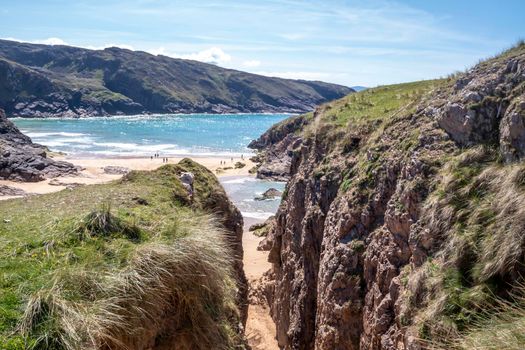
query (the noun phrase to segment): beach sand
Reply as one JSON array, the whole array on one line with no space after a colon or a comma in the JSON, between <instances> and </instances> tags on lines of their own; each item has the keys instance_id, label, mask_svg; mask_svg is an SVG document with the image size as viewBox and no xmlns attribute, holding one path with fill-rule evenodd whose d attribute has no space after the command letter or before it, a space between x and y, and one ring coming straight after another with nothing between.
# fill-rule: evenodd
<instances>
[{"instance_id":1,"label":"beach sand","mask_svg":"<svg viewBox=\"0 0 525 350\"><path fill-rule=\"evenodd\" d=\"M250 303L248 309L248 317L245 332L248 343L253 350L279 350L278 344L275 338L276 334L276 327L274 322L270 315L268 307L263 305ZM263 220L244 218L244 224L243 243L244 255L243 262L244 266L244 270L250 286L254 286L258 280L262 277L263 273L271 269L271 265L268 261L268 252L257 250L257 246L263 238L256 236L248 230L250 226Z\"/></svg>"},{"instance_id":2,"label":"beach sand","mask_svg":"<svg viewBox=\"0 0 525 350\"><path fill-rule=\"evenodd\" d=\"M123 175L114 175L106 174L103 168L107 166L116 166L123 167L133 170L153 170L165 164L161 158L140 157L134 158L78 158L70 156L55 156L54 159L66 161L84 168L78 176L59 177L54 181L49 179L41 182L18 182L6 180L0 180L0 185L5 185L23 190L29 194L42 194L54 192L65 189L67 184L87 184L85 185L104 183L118 179ZM219 177L223 176L242 175L249 175L249 171L255 164L248 159L242 159L238 157L233 159L225 157L192 157L191 159L206 167ZM170 157L168 163L175 164L185 157ZM246 164L243 168L235 169L235 163L240 162ZM0 200L17 198L12 196L0 196ZM66 185L51 185L57 181ZM225 164L221 165L222 160ZM218 169L229 168L225 170Z\"/></svg>"}]
</instances>

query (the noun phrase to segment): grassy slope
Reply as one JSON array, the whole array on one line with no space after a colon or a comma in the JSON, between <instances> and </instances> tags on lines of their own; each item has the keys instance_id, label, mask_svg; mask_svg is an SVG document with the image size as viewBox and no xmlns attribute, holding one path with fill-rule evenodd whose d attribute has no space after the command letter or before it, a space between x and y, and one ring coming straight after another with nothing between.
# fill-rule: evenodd
<instances>
[{"instance_id":1,"label":"grassy slope","mask_svg":"<svg viewBox=\"0 0 525 350\"><path fill-rule=\"evenodd\" d=\"M133 172L123 180L108 184L81 187L71 191L63 191L47 195L0 202L0 254L3 258L0 263L0 349L19 349L36 342L39 336L57 340L63 332L50 324L26 329L27 334L21 334L20 324L28 316L23 314L28 300L43 291L55 290L59 284L61 297L68 302L78 302L90 309L99 292L101 298L104 293L93 288L91 297L86 295L86 288L81 282L96 285L96 279L101 283L111 276L117 276L127 269L140 251L158 245L169 247L182 238L198 234L199 229L209 229L211 234L218 231L211 226L200 207L205 203L211 192L216 190L219 185L211 173L190 161L184 161L174 166L165 166L154 172ZM108 206L112 207L110 211L118 228L97 234L86 218L92 211L103 215ZM196 173L195 194L192 207L189 206L190 200L177 177L183 170ZM221 279L228 283L231 278L224 260L219 260L216 267L225 274ZM226 286L225 301L234 294L232 286ZM202 244L202 259L206 260L206 244ZM226 309L225 305L219 303L210 307ZM91 276L95 281L86 278L86 274Z\"/></svg>"}]
</instances>

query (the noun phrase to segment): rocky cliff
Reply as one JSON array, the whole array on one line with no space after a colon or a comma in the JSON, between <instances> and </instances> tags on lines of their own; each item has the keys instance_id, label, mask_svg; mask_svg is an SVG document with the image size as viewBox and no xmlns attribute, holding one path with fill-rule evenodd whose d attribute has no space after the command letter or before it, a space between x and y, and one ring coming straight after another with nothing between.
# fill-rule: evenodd
<instances>
[{"instance_id":1,"label":"rocky cliff","mask_svg":"<svg viewBox=\"0 0 525 350\"><path fill-rule=\"evenodd\" d=\"M0 108L4 108L8 116L33 117L72 117L151 113L227 113L250 112L304 112L312 110L318 104L342 97L353 90L343 86L319 82L273 78L237 71L195 61L152 55L145 52L125 50L114 47L102 50L93 50L64 46L52 46L31 44L0 40Z\"/></svg>"},{"instance_id":2,"label":"rocky cliff","mask_svg":"<svg viewBox=\"0 0 525 350\"><path fill-rule=\"evenodd\" d=\"M513 318L496 316L502 312L501 306L522 290L525 256L524 166L525 144L525 45L521 44L497 57L483 62L466 72L446 79L380 87L357 93L320 107L312 114L290 119L273 128L251 146L265 148L261 154L260 177L270 176L278 159L288 164L276 172L278 176L289 178L282 202L267 239L261 247L268 249L273 268L267 274L264 290L276 325L279 344L285 349L350 349L507 348L505 344L518 344L523 328L510 323ZM501 328L510 340L496 337ZM480 327L486 330L469 338Z\"/></svg>"},{"instance_id":3,"label":"rocky cliff","mask_svg":"<svg viewBox=\"0 0 525 350\"><path fill-rule=\"evenodd\" d=\"M55 160L48 158L45 147L32 143L31 139L19 131L14 124L7 119L3 110L0 108L0 179L35 182L40 181L46 178L51 178L63 175L73 175L77 173L78 169L70 163Z\"/></svg>"}]
</instances>

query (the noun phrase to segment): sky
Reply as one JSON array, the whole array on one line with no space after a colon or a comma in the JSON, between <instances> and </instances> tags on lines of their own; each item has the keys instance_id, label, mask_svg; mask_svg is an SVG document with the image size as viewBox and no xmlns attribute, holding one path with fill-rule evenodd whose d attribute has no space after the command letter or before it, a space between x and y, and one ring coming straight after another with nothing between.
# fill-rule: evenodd
<instances>
[{"instance_id":1,"label":"sky","mask_svg":"<svg viewBox=\"0 0 525 350\"><path fill-rule=\"evenodd\" d=\"M246 0L242 1L216 0L190 1L168 0L1 0L0 13L0 38L37 43L62 44L97 49L114 46L174 57L192 59L259 74L289 78L326 81L351 86L357 85L372 86L441 77L468 67L511 46L520 39L525 39L525 0L476 0L409 0L389 1L385 0L353 1Z\"/></svg>"}]
</instances>

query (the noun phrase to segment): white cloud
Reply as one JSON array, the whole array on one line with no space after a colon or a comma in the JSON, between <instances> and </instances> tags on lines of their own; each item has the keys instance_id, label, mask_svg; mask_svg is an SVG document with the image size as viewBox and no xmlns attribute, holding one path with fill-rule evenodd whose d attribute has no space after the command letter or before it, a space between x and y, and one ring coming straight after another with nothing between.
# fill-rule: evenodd
<instances>
[{"instance_id":1,"label":"white cloud","mask_svg":"<svg viewBox=\"0 0 525 350\"><path fill-rule=\"evenodd\" d=\"M259 67L261 65L261 61L257 60L247 60L242 63L243 66L249 68Z\"/></svg>"},{"instance_id":2,"label":"white cloud","mask_svg":"<svg viewBox=\"0 0 525 350\"><path fill-rule=\"evenodd\" d=\"M193 60L219 65L226 63L231 61L231 56L218 47L212 47L198 52L186 54L181 54L175 53L170 51L164 47L158 47L158 48L146 50L150 53L154 55L162 55L170 57L177 58Z\"/></svg>"},{"instance_id":3,"label":"white cloud","mask_svg":"<svg viewBox=\"0 0 525 350\"><path fill-rule=\"evenodd\" d=\"M195 60L203 62L215 64L220 65L231 61L231 56L223 51L223 50L217 47L211 47L211 48L195 53L183 55L179 56L179 58Z\"/></svg>"},{"instance_id":4,"label":"white cloud","mask_svg":"<svg viewBox=\"0 0 525 350\"><path fill-rule=\"evenodd\" d=\"M52 37L42 40L38 40L30 41L30 42L38 44L53 45L68 45L68 43L61 39L56 37Z\"/></svg>"},{"instance_id":5,"label":"white cloud","mask_svg":"<svg viewBox=\"0 0 525 350\"><path fill-rule=\"evenodd\" d=\"M23 40L15 38L9 37L5 37L7 38L1 38L1 39L20 42L31 43L35 44L56 45L69 45L68 43L61 39L56 37L51 37L46 39L40 40Z\"/></svg>"},{"instance_id":6,"label":"white cloud","mask_svg":"<svg viewBox=\"0 0 525 350\"><path fill-rule=\"evenodd\" d=\"M321 72L316 72L298 71L278 72L274 72L258 71L253 73L257 74L272 77L278 77L288 79L314 80L321 80L329 78L332 74Z\"/></svg>"},{"instance_id":7,"label":"white cloud","mask_svg":"<svg viewBox=\"0 0 525 350\"><path fill-rule=\"evenodd\" d=\"M160 55L169 56L171 57L172 55L166 51L165 47L158 47L160 48L152 49L147 50L147 52L153 55Z\"/></svg>"}]
</instances>

